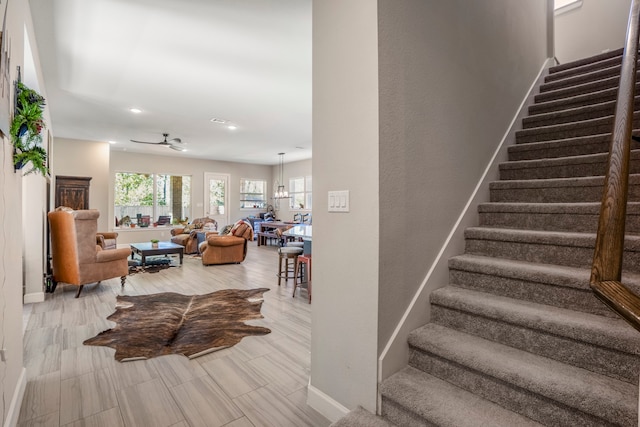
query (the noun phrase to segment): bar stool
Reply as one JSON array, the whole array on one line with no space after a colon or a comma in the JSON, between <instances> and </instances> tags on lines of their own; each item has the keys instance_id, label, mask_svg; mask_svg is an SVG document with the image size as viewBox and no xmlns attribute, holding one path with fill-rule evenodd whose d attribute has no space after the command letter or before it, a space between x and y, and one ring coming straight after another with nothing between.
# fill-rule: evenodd
<instances>
[{"instance_id":1,"label":"bar stool","mask_svg":"<svg viewBox=\"0 0 640 427\"><path fill-rule=\"evenodd\" d=\"M277 276L278 276L278 286L282 285L281 284L281 280L284 275L285 281L288 281L290 271L293 274L294 282L298 272L298 265L297 260L299 255L303 254L303 249L298 247L285 247L287 246L278 248L279 260L279 264ZM282 265L283 259L285 262L285 267L283 271ZM290 258L293 262L290 268L289 266L289 262Z\"/></svg>"},{"instance_id":2,"label":"bar stool","mask_svg":"<svg viewBox=\"0 0 640 427\"><path fill-rule=\"evenodd\" d=\"M312 264L311 258L311 254L306 255L299 255L297 258L298 271L300 271L300 267L305 266L308 275L307 280L307 286L308 298L310 304L312 299L311 290L312 276L311 262ZM298 274L294 278L294 284L293 297L295 297L295 293L298 286ZM300 284L303 282L300 280Z\"/></svg>"}]
</instances>

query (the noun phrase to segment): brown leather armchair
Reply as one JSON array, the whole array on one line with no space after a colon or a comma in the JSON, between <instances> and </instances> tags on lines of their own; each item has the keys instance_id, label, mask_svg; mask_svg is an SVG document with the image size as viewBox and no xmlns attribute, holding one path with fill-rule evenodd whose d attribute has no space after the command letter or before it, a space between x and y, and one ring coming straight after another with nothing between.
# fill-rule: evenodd
<instances>
[{"instance_id":1,"label":"brown leather armchair","mask_svg":"<svg viewBox=\"0 0 640 427\"><path fill-rule=\"evenodd\" d=\"M217 222L213 219L207 217L194 219L189 225L182 227L176 227L171 230L171 242L184 246L184 253L189 254L193 254L198 252L198 245L197 232L207 231L204 228L205 224L213 223L213 230L217 230Z\"/></svg>"},{"instance_id":2,"label":"brown leather armchair","mask_svg":"<svg viewBox=\"0 0 640 427\"><path fill-rule=\"evenodd\" d=\"M131 252L128 248L103 250L96 240L97 232L97 220L100 211L94 210L58 210L47 213L50 225L53 275L54 283L61 282L75 285L79 287L75 297L79 297L84 285L120 276L122 286L124 286L128 270L128 263L127 259Z\"/></svg>"},{"instance_id":3,"label":"brown leather armchair","mask_svg":"<svg viewBox=\"0 0 640 427\"><path fill-rule=\"evenodd\" d=\"M117 249L117 240L118 232L98 232L96 236L96 241L98 245L100 245L103 250L110 249Z\"/></svg>"},{"instance_id":4,"label":"brown leather armchair","mask_svg":"<svg viewBox=\"0 0 640 427\"><path fill-rule=\"evenodd\" d=\"M253 239L253 230L250 224L244 221L238 221L231 230L228 235L219 235L216 233L207 234L206 241L200 243L199 248L202 255L202 261L203 265L210 265L236 263L241 263L246 258L248 241Z\"/></svg>"}]
</instances>

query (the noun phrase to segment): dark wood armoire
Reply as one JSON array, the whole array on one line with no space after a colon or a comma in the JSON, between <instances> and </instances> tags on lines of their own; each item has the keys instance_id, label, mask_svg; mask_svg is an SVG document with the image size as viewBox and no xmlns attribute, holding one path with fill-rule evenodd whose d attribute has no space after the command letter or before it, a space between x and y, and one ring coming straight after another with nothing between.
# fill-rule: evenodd
<instances>
[{"instance_id":1,"label":"dark wood armoire","mask_svg":"<svg viewBox=\"0 0 640 427\"><path fill-rule=\"evenodd\" d=\"M91 177L60 176L58 175L55 179L55 207L64 206L74 209L74 210L89 209L89 193Z\"/></svg>"}]
</instances>

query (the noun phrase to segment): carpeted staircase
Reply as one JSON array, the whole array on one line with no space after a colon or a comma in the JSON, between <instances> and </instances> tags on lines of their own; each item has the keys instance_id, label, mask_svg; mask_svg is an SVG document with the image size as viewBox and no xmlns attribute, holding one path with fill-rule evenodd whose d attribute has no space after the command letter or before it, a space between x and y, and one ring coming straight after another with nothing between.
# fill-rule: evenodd
<instances>
[{"instance_id":1,"label":"carpeted staircase","mask_svg":"<svg viewBox=\"0 0 640 427\"><path fill-rule=\"evenodd\" d=\"M479 206L479 226L465 230L466 252L449 260L451 284L431 294L432 322L410 333L410 365L381 384L383 418L399 426L584 426L638 426L638 376L640 372L640 334L618 318L593 296L589 288L590 272L621 60L621 50L552 68L516 136L515 144L509 148L509 161L500 166L500 181L490 184L490 202ZM623 282L640 294L640 145L633 143ZM640 129L640 97L636 99L635 129ZM339 425L350 425L347 417Z\"/></svg>"}]
</instances>

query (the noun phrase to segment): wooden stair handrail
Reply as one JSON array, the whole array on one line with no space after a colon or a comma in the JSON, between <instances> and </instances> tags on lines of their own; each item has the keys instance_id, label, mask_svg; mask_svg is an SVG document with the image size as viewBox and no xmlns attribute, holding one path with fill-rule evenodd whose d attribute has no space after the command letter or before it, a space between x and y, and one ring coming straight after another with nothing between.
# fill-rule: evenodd
<instances>
[{"instance_id":1,"label":"wooden stair handrail","mask_svg":"<svg viewBox=\"0 0 640 427\"><path fill-rule=\"evenodd\" d=\"M590 285L596 296L640 332L640 298L621 283L622 262L623 258L629 171L634 105L634 94L638 54L640 17L640 0L632 0L628 23L617 98L612 136L605 181L591 274Z\"/></svg>"}]
</instances>

